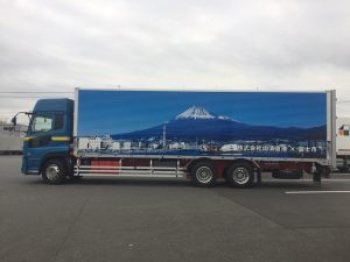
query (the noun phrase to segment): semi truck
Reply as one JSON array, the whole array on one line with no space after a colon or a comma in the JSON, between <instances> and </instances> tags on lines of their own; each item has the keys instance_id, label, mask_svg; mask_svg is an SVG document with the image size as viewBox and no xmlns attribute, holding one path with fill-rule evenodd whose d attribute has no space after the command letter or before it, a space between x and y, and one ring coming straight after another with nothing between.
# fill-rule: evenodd
<instances>
[{"instance_id":1,"label":"semi truck","mask_svg":"<svg viewBox=\"0 0 350 262\"><path fill-rule=\"evenodd\" d=\"M315 182L321 182L321 177L328 174L336 165L336 132L335 128L336 114L335 110L336 94L334 90L318 92L283 92L205 91L188 90L184 91L136 90L105 90L76 88L74 100L66 98L58 99L42 99L37 101L32 111L24 113L30 116L30 123L23 146L22 174L31 175L41 175L45 183L56 184L82 177L149 177L188 178L197 186L213 186L220 179L235 187L247 187L261 182L261 172L271 172L273 177L278 179L291 178L300 178L305 174L310 174ZM12 121L16 125L16 115Z\"/></svg>"}]
</instances>

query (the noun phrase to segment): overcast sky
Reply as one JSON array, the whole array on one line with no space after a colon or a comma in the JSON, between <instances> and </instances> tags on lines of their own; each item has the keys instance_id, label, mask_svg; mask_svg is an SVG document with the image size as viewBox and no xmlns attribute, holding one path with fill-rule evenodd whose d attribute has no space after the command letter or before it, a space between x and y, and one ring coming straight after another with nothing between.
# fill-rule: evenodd
<instances>
[{"instance_id":1,"label":"overcast sky","mask_svg":"<svg viewBox=\"0 0 350 262\"><path fill-rule=\"evenodd\" d=\"M324 0L277 1L267 0L258 1L184 0L169 1L153 0L104 1L40 0L0 0L0 91L62 91L73 92L75 86L85 87L110 88L119 86L123 88L220 89L243 90L314 90L337 89L338 115L350 115L350 1ZM36 98L16 99L7 97L15 95L1 93L0 98L0 119L8 116L19 110L30 110ZM68 93L59 96L72 96ZM25 94L32 97L37 94Z\"/></svg>"}]
</instances>

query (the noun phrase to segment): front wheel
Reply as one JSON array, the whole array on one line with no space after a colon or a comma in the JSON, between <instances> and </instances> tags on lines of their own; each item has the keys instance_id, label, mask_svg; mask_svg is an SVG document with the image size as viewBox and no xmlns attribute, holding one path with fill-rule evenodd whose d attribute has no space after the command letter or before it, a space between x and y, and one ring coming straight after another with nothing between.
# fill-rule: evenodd
<instances>
[{"instance_id":1,"label":"front wheel","mask_svg":"<svg viewBox=\"0 0 350 262\"><path fill-rule=\"evenodd\" d=\"M254 180L254 174L253 169L250 164L244 163L233 163L229 168L226 173L226 180L231 186L240 187L246 187L251 186Z\"/></svg>"},{"instance_id":2,"label":"front wheel","mask_svg":"<svg viewBox=\"0 0 350 262\"><path fill-rule=\"evenodd\" d=\"M67 169L65 165L62 160L57 159L53 159L46 162L42 170L42 177L45 183L52 184L60 184L65 180L67 173Z\"/></svg>"}]
</instances>

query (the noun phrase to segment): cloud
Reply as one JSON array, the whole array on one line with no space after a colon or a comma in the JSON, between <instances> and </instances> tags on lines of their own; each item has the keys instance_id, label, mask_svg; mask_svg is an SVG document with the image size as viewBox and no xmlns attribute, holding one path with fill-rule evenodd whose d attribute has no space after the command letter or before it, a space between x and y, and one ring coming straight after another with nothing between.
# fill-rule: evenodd
<instances>
[{"instance_id":1,"label":"cloud","mask_svg":"<svg viewBox=\"0 0 350 262\"><path fill-rule=\"evenodd\" d=\"M265 90L314 90L337 89L339 98L350 100L347 84L350 79L350 50L347 45L350 41L350 1L308 0L223 1L219 0L193 1L140 1L90 1L0 0L0 91L22 90L71 91L77 86L102 88L116 86L158 88L230 89ZM0 115L8 115L8 111L31 109L34 100L15 99L17 107L1 101L7 100L2 97L0 103ZM341 115L350 114L350 106L345 103L337 109Z\"/></svg>"}]
</instances>

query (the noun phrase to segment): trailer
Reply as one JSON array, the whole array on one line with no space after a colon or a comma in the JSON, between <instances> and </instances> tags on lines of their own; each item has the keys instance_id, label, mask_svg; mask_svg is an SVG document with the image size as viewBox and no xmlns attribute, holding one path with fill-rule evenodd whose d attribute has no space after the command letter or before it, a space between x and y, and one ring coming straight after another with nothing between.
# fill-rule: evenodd
<instances>
[{"instance_id":1,"label":"trailer","mask_svg":"<svg viewBox=\"0 0 350 262\"><path fill-rule=\"evenodd\" d=\"M337 169L342 172L347 172L349 171L350 159L350 118L342 117L340 117L336 119L336 132L337 130L336 139L336 147L337 165Z\"/></svg>"},{"instance_id":2,"label":"trailer","mask_svg":"<svg viewBox=\"0 0 350 262\"><path fill-rule=\"evenodd\" d=\"M23 125L18 125L15 127L11 124L3 123L5 122L0 122L0 155L13 155L13 154L17 155L22 153L23 142L23 138L25 134L27 127Z\"/></svg>"},{"instance_id":3,"label":"trailer","mask_svg":"<svg viewBox=\"0 0 350 262\"><path fill-rule=\"evenodd\" d=\"M272 172L274 178L301 178L304 173L312 174L314 181L320 182L322 175L329 174L336 164L335 91L313 92L259 92L199 91L115 90L97 90L76 88L75 100L65 99L44 99L37 101L33 111L27 135L23 147L22 173L42 175L44 182L58 184L73 178L84 177L187 177L197 186L214 186L217 179L223 179L229 184L236 187L247 187L261 181L261 172Z\"/></svg>"}]
</instances>

